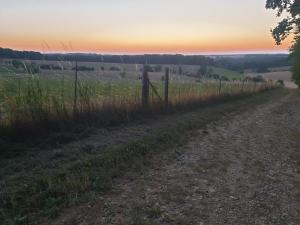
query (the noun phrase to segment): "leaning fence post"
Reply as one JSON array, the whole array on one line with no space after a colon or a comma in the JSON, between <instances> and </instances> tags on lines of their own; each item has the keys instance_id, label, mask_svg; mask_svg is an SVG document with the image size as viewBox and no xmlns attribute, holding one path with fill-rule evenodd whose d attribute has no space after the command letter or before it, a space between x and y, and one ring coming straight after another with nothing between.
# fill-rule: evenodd
<instances>
[{"instance_id":1,"label":"leaning fence post","mask_svg":"<svg viewBox=\"0 0 300 225\"><path fill-rule=\"evenodd\" d=\"M78 63L76 60L75 67L75 74L74 89L74 99L73 112L75 116L77 112L77 97L78 81Z\"/></svg>"},{"instance_id":2,"label":"leaning fence post","mask_svg":"<svg viewBox=\"0 0 300 225\"><path fill-rule=\"evenodd\" d=\"M166 68L165 72L164 87L164 96L165 106L168 107L169 103L169 68Z\"/></svg>"},{"instance_id":3,"label":"leaning fence post","mask_svg":"<svg viewBox=\"0 0 300 225\"><path fill-rule=\"evenodd\" d=\"M149 80L147 68L144 66L143 70L142 83L142 106L143 108L147 108L149 104Z\"/></svg>"}]
</instances>

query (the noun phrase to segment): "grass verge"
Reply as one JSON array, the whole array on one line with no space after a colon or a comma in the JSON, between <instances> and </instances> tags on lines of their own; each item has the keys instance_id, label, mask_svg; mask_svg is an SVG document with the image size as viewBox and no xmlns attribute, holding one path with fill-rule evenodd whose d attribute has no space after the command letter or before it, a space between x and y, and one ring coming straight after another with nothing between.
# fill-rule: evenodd
<instances>
[{"instance_id":1,"label":"grass verge","mask_svg":"<svg viewBox=\"0 0 300 225\"><path fill-rule=\"evenodd\" d=\"M111 189L115 178L121 176L129 170L141 170L145 164L149 163L152 157L159 153L175 146L182 145L188 141L194 131L204 126L211 121L219 119L222 114L236 110L236 104L232 106L213 114L208 115L205 119L198 117L186 118L160 130L151 133L146 137L139 140L116 146L109 147L103 154L97 155L91 160L83 161L71 167L62 169L58 172L54 174L50 174L23 181L12 187L7 186L1 187L0 198L0 223L4 225L20 224L39 224L39 219L43 217L56 217L62 209L68 207L75 202L80 201L81 196L91 191L98 193L105 193ZM282 94L282 90L274 90L250 97L243 96L235 97L246 101L244 109L249 108L257 104L265 102L275 94ZM230 100L229 96L228 98L222 101Z\"/></svg>"}]
</instances>

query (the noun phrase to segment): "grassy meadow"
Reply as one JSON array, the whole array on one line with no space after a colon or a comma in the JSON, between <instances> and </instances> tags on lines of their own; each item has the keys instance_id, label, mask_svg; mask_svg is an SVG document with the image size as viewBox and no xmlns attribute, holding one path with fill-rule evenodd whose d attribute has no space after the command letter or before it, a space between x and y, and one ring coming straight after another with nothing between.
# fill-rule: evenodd
<instances>
[{"instance_id":1,"label":"grassy meadow","mask_svg":"<svg viewBox=\"0 0 300 225\"><path fill-rule=\"evenodd\" d=\"M50 130L61 130L74 125L74 122L107 125L116 124L122 121L130 120L140 113L159 112L164 110L164 71L166 67L170 68L169 103L169 108L191 105L227 95L235 95L243 93L255 92L271 85L266 83L258 84L251 82L244 82L242 74L219 68L210 68L222 78L222 81L203 76L197 78L197 66L181 66L181 74L178 66L170 65L160 66L152 65L153 71L149 72L149 77L154 88L150 88L149 102L151 106L145 111L141 106L141 97L142 87L141 83L142 65L138 65L99 63L79 63L79 67L85 71L78 71L78 79L76 84L75 79L74 63L68 62L33 61L40 68L38 73L27 73L12 66L10 60L1 63L0 74L0 133L4 136L11 136L20 133L24 135L24 131L28 135ZM25 61L24 63L28 64L33 62Z\"/></svg>"}]
</instances>

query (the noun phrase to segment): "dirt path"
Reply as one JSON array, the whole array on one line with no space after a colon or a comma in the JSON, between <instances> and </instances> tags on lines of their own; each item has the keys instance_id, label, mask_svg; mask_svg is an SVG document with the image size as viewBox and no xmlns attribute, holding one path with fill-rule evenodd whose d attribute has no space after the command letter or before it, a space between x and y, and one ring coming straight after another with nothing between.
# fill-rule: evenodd
<instances>
[{"instance_id":1,"label":"dirt path","mask_svg":"<svg viewBox=\"0 0 300 225\"><path fill-rule=\"evenodd\" d=\"M47 145L48 139L45 144L40 144L27 146L22 143L13 147L13 151L8 151L8 157L0 155L0 187L9 185L11 183L19 183L23 178L30 179L39 176L43 176L59 171L63 168L71 167L83 161L92 159L97 155L101 154L106 151L110 150L111 146L115 146L142 139L156 132L177 124L181 121L197 122L204 126L211 121L216 121L221 120L224 114L228 113L245 111L254 105L257 105L257 100L251 98L236 100L220 103L206 107L197 109L189 112L179 112L168 115L157 115L156 118L151 117L114 127L100 129L94 128L80 134L75 135L67 133L58 134L52 139L50 135L50 142L55 142L53 147L53 143L49 146ZM68 144L64 143L64 139L68 139L70 135L72 140ZM280 97L280 93L274 93L275 96ZM0 136L0 149L2 145ZM262 100L261 104L267 100ZM62 138L62 143L59 142ZM267 95L266 93L261 95ZM267 99L270 97L264 97Z\"/></svg>"},{"instance_id":2,"label":"dirt path","mask_svg":"<svg viewBox=\"0 0 300 225\"><path fill-rule=\"evenodd\" d=\"M112 191L104 197L95 196L94 201L66 211L59 219L51 224L64 225L122 224L147 225L153 224L210 225L220 224L233 225L261 225L265 224L276 225L295 225L300 224L300 179L299 175L300 155L300 95L296 92L292 92L279 100L275 99L260 107L241 113L233 113L226 115L224 119L216 123L211 123L197 135L185 146L181 147L160 155L146 171L131 174L118 180Z\"/></svg>"}]
</instances>

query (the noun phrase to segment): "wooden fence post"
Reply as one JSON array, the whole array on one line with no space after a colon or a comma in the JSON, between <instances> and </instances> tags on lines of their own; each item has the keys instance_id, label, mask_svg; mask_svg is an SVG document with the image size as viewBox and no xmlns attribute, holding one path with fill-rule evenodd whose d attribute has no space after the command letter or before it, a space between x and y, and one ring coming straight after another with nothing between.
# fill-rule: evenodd
<instances>
[{"instance_id":1,"label":"wooden fence post","mask_svg":"<svg viewBox=\"0 0 300 225\"><path fill-rule=\"evenodd\" d=\"M143 71L142 82L142 106L143 108L147 108L149 105L149 78L147 69L144 65Z\"/></svg>"},{"instance_id":2,"label":"wooden fence post","mask_svg":"<svg viewBox=\"0 0 300 225\"><path fill-rule=\"evenodd\" d=\"M164 87L164 96L165 106L168 107L169 103L169 68L166 68L165 71Z\"/></svg>"},{"instance_id":3,"label":"wooden fence post","mask_svg":"<svg viewBox=\"0 0 300 225\"><path fill-rule=\"evenodd\" d=\"M21 95L21 82L20 78L16 78L18 79L18 96L20 99Z\"/></svg>"},{"instance_id":4,"label":"wooden fence post","mask_svg":"<svg viewBox=\"0 0 300 225\"><path fill-rule=\"evenodd\" d=\"M75 69L75 74L74 89L74 99L73 112L75 116L77 112L77 97L78 81L78 63L76 60Z\"/></svg>"},{"instance_id":5,"label":"wooden fence post","mask_svg":"<svg viewBox=\"0 0 300 225\"><path fill-rule=\"evenodd\" d=\"M241 92L244 93L244 91L245 79L244 79L242 83L242 88Z\"/></svg>"}]
</instances>

